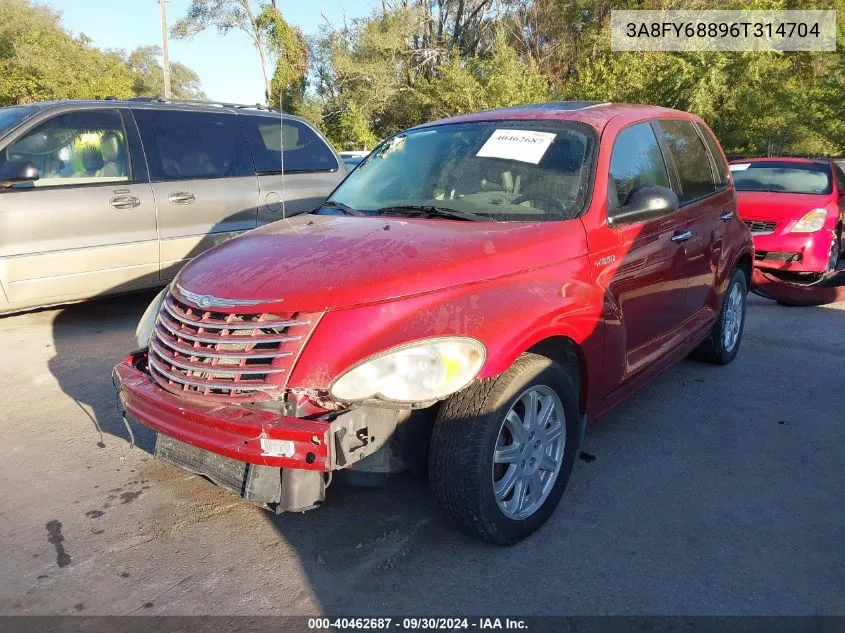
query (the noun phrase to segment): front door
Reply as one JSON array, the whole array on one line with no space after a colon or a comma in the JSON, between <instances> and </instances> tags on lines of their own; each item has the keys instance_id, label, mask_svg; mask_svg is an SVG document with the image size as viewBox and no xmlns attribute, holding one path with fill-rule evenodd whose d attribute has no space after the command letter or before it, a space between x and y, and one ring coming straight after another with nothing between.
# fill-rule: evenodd
<instances>
[{"instance_id":1,"label":"front door","mask_svg":"<svg viewBox=\"0 0 845 633\"><path fill-rule=\"evenodd\" d=\"M35 123L0 150L0 164L7 160L30 161L38 168L39 179L0 190L0 280L11 309L76 300L133 288L156 285L159 280L155 203L141 155L137 133L126 110L103 108L67 112Z\"/></svg>"},{"instance_id":2,"label":"front door","mask_svg":"<svg viewBox=\"0 0 845 633\"><path fill-rule=\"evenodd\" d=\"M686 287L683 235L689 230L687 221L676 212L651 221L613 226L614 214L628 202L633 191L646 186L670 186L668 172L653 129L648 121L626 127L620 131L614 144L607 181L608 194L607 222L590 232L590 252L596 272L596 282L605 293L605 349L604 384L617 391L643 370L677 348L682 341L683 323L686 317L685 299Z\"/></svg>"},{"instance_id":3,"label":"front door","mask_svg":"<svg viewBox=\"0 0 845 633\"><path fill-rule=\"evenodd\" d=\"M133 111L142 135L158 210L162 280L171 280L185 263L205 250L257 225L258 183L246 140L234 114L201 110L151 109L136 107Z\"/></svg>"}]
</instances>

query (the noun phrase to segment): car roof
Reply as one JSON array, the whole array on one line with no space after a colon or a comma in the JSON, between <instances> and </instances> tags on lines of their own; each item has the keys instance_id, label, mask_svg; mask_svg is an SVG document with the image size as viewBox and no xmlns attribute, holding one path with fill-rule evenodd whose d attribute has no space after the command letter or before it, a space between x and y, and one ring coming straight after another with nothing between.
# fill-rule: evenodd
<instances>
[{"instance_id":1,"label":"car roof","mask_svg":"<svg viewBox=\"0 0 845 633\"><path fill-rule=\"evenodd\" d=\"M815 158L817 159L802 157L785 157L773 156L771 157L737 158L732 159L729 161L731 164L740 163L769 162L789 162L807 164L830 164L833 159Z\"/></svg>"},{"instance_id":2,"label":"car roof","mask_svg":"<svg viewBox=\"0 0 845 633\"><path fill-rule=\"evenodd\" d=\"M118 107L202 111L221 112L219 111L234 112L241 114L252 114L276 116L283 114L282 111L270 109L260 104L241 104L226 102L183 100L165 100L152 97L138 97L124 100L114 99L90 100L57 100L37 102L23 105L33 108L33 112L57 108L75 107L86 108L109 106ZM285 113L285 115L294 118L301 118Z\"/></svg>"},{"instance_id":3,"label":"car roof","mask_svg":"<svg viewBox=\"0 0 845 633\"><path fill-rule=\"evenodd\" d=\"M693 118L691 114L658 106L592 101L558 101L521 105L478 112L439 120L417 126L419 128L452 123L515 120L537 120L570 121L585 123L601 131L612 118L622 115L633 120L640 119L671 116L675 119L679 116Z\"/></svg>"}]
</instances>

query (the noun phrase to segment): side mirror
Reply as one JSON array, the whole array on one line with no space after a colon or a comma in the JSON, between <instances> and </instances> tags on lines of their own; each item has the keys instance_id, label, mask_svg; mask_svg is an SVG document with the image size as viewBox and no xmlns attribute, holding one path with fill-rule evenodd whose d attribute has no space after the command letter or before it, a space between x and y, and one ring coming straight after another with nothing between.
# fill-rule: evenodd
<instances>
[{"instance_id":1,"label":"side mirror","mask_svg":"<svg viewBox=\"0 0 845 633\"><path fill-rule=\"evenodd\" d=\"M668 188L660 186L648 186L635 189L630 196L627 204L619 208L609 217L608 221L611 226L616 226L647 221L659 218L675 212L679 207L679 201L676 194Z\"/></svg>"},{"instance_id":2,"label":"side mirror","mask_svg":"<svg viewBox=\"0 0 845 633\"><path fill-rule=\"evenodd\" d=\"M40 176L37 168L32 162L20 160L10 160L0 165L0 188L7 188L15 183L24 182L28 182L38 180Z\"/></svg>"}]
</instances>

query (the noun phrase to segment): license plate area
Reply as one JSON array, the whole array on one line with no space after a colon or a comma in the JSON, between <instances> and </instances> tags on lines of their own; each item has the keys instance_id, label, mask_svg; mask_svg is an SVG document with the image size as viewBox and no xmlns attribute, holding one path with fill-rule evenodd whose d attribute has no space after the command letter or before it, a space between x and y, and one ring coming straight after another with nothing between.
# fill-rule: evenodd
<instances>
[{"instance_id":1,"label":"license plate area","mask_svg":"<svg viewBox=\"0 0 845 633\"><path fill-rule=\"evenodd\" d=\"M236 495L254 503L267 506L278 503L281 499L281 469L242 462L201 449L157 432L155 457L182 469L205 478Z\"/></svg>"}]
</instances>

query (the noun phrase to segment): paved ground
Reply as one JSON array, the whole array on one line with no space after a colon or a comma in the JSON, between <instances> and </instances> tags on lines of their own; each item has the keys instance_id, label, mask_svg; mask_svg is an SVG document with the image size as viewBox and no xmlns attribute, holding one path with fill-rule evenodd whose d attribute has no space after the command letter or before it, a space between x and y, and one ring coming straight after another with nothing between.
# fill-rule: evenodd
<instances>
[{"instance_id":1,"label":"paved ground","mask_svg":"<svg viewBox=\"0 0 845 633\"><path fill-rule=\"evenodd\" d=\"M726 369L685 362L591 430L587 449L597 459L578 462L569 488L550 524L529 540L509 550L483 546L455 533L437 517L423 482L406 477L381 490L331 486L328 503L314 513L273 517L195 477L153 460L142 448L131 449L116 410L109 369L133 346L133 328L150 294L0 319L0 481L3 487L0 508L0 614L313 614L437 613L442 614L845 614L845 416L842 412L845 308L787 308L753 297L740 358ZM134 429L138 446L150 448L150 434Z\"/></svg>"}]
</instances>

